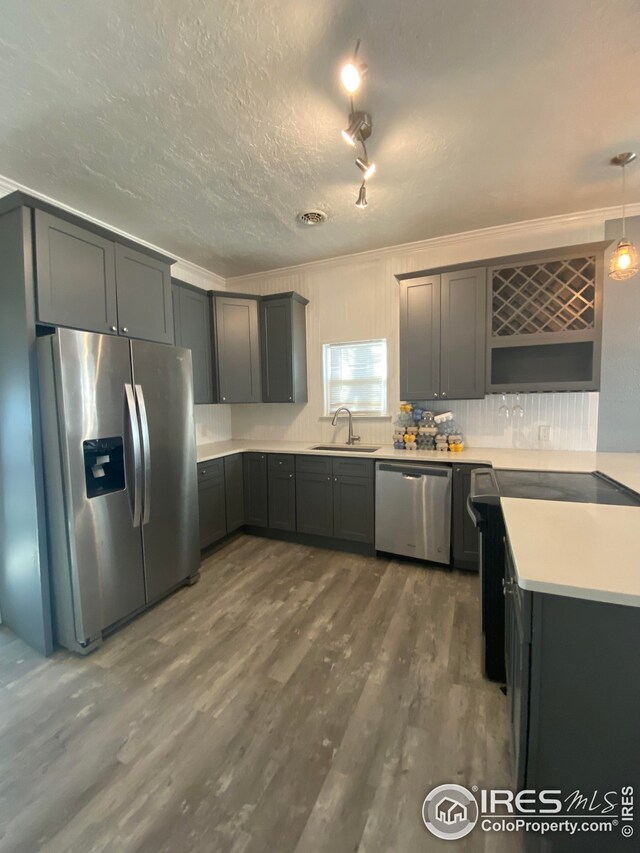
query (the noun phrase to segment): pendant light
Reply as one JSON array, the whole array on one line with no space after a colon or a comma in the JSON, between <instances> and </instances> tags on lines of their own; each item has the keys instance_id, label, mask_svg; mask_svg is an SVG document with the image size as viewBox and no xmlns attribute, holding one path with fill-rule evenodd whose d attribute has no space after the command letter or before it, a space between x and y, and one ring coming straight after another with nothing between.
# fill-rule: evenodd
<instances>
[{"instance_id":1,"label":"pendant light","mask_svg":"<svg viewBox=\"0 0 640 853\"><path fill-rule=\"evenodd\" d=\"M636 158L636 154L632 152L623 152L612 159L612 164L622 168L623 183L622 198L622 236L611 256L609 268L609 277L615 280L626 280L638 273L638 255L634 244L626 238L625 181L625 167Z\"/></svg>"}]
</instances>

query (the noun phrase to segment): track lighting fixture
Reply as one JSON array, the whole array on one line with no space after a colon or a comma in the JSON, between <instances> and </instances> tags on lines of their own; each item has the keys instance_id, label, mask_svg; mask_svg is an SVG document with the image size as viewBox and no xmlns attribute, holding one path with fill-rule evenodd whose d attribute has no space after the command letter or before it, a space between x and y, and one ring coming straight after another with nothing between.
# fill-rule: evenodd
<instances>
[{"instance_id":1,"label":"track lighting fixture","mask_svg":"<svg viewBox=\"0 0 640 853\"><path fill-rule=\"evenodd\" d=\"M343 139L354 148L357 142L360 138L365 139L370 136L372 127L370 114L359 111L351 111L349 118L349 126L341 132Z\"/></svg>"},{"instance_id":2,"label":"track lighting fixture","mask_svg":"<svg viewBox=\"0 0 640 853\"><path fill-rule=\"evenodd\" d=\"M357 40L352 61L343 67L341 73L342 84L349 94L350 107L349 124L341 133L344 140L351 146L355 148L359 142L362 147L362 156L356 158L355 162L362 174L362 181L356 202L357 208L366 208L367 202L366 181L377 172L375 163L369 161L365 141L371 136L372 128L372 122L370 113L356 110L351 95L360 88L363 76L367 69L366 64L357 64L356 60L361 40Z\"/></svg>"},{"instance_id":3,"label":"track lighting fixture","mask_svg":"<svg viewBox=\"0 0 640 853\"><path fill-rule=\"evenodd\" d=\"M376 167L375 163L369 163L365 154L365 159L358 157L355 162L358 167L363 173L363 181L365 181L373 175L376 171Z\"/></svg>"},{"instance_id":4,"label":"track lighting fixture","mask_svg":"<svg viewBox=\"0 0 640 853\"><path fill-rule=\"evenodd\" d=\"M366 208L367 204L366 185L364 179L361 185L357 200L355 204L357 208Z\"/></svg>"},{"instance_id":5,"label":"track lighting fixture","mask_svg":"<svg viewBox=\"0 0 640 853\"><path fill-rule=\"evenodd\" d=\"M626 152L618 155L611 160L612 164L622 168L622 235L611 257L609 268L609 277L615 280L625 280L635 275L639 268L637 251L633 243L626 238L625 195L625 167L636 158L636 154L632 152Z\"/></svg>"}]
</instances>

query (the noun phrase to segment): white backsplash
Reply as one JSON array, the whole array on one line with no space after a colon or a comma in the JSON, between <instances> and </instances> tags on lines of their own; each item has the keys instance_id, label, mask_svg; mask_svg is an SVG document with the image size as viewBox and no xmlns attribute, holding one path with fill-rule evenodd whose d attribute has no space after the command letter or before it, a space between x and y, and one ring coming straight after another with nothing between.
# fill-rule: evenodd
<instances>
[{"instance_id":1,"label":"white backsplash","mask_svg":"<svg viewBox=\"0 0 640 853\"><path fill-rule=\"evenodd\" d=\"M230 405L195 405L194 411L196 434L196 440L197 444L228 440L232 438Z\"/></svg>"},{"instance_id":2,"label":"white backsplash","mask_svg":"<svg viewBox=\"0 0 640 853\"><path fill-rule=\"evenodd\" d=\"M570 393L523 394L519 399L525 414L520 418L504 418L497 413L502 402L501 395L490 395L481 400L458 401L447 404L424 403L424 407L434 411L452 411L462 431L467 446L478 447L592 451L596 449L598 412L598 392L578 392ZM232 434L237 439L305 441L323 443L347 441L347 418L341 418L339 426L332 428L330 420L317 418L311 405L262 404L264 405L232 405ZM354 431L361 436L363 444L391 445L394 419L354 418ZM543 442L539 439L539 425L549 426L551 439ZM515 395L507 395L507 406L515 406Z\"/></svg>"}]
</instances>

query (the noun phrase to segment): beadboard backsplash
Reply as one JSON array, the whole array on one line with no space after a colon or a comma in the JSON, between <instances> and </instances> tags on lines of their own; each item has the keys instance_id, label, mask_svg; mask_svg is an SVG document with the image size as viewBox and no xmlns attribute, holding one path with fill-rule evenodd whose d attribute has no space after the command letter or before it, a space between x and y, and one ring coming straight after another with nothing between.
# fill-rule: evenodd
<instances>
[{"instance_id":1,"label":"beadboard backsplash","mask_svg":"<svg viewBox=\"0 0 640 853\"><path fill-rule=\"evenodd\" d=\"M196 434L196 440L197 444L228 440L232 438L230 405L195 405L194 411Z\"/></svg>"},{"instance_id":2,"label":"beadboard backsplash","mask_svg":"<svg viewBox=\"0 0 640 853\"><path fill-rule=\"evenodd\" d=\"M466 446L559 450L580 450L591 451L596 449L598 413L598 392L523 394L519 400L525 414L520 418L505 418L497 413L503 401L500 395L490 395L481 400L456 401L446 405L425 403L424 407L434 412L451 410L463 433ZM309 405L264 404L259 406L249 405L232 405L232 435L237 439L305 441L323 443L347 441L347 418L341 418L338 426L333 428L329 419L320 419ZM354 418L354 431L361 436L363 444L391 445L394 419ZM539 425L550 427L550 440L541 442L539 436ZM507 395L507 404L511 409L515 404L515 395Z\"/></svg>"}]
</instances>

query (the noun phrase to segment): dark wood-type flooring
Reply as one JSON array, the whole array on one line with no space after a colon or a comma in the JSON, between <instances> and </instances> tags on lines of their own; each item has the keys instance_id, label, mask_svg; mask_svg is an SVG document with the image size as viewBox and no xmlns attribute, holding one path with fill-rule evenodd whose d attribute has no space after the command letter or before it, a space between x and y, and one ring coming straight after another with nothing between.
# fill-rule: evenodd
<instances>
[{"instance_id":1,"label":"dark wood-type flooring","mask_svg":"<svg viewBox=\"0 0 640 853\"><path fill-rule=\"evenodd\" d=\"M150 853L408 853L442 850L507 852L519 849L517 840L476 831L455 845L431 837L421 821L421 803L432 786L445 782L492 787L509 787L506 701L498 687L481 679L479 660L479 601L477 576L240 535L204 560L201 583L180 591L109 638L99 650L85 658L61 651L48 659L40 658L6 629L0 629L0 850L15 853L90 853L94 851Z\"/></svg>"}]
</instances>

